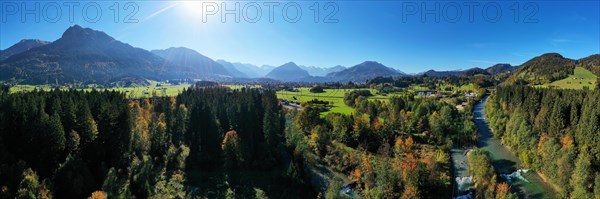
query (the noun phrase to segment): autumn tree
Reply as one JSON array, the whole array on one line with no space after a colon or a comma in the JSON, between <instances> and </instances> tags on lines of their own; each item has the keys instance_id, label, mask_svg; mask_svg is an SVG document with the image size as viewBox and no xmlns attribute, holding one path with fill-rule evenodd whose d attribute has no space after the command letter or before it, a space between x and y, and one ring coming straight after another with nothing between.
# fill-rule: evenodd
<instances>
[{"instance_id":1,"label":"autumn tree","mask_svg":"<svg viewBox=\"0 0 600 199\"><path fill-rule=\"evenodd\" d=\"M240 164L242 163L243 159L241 159L240 148L240 141L238 137L237 132L233 130L231 130L226 133L222 143L221 147L223 151L224 159L224 164L226 168L231 168L229 169L235 168Z\"/></svg>"}]
</instances>

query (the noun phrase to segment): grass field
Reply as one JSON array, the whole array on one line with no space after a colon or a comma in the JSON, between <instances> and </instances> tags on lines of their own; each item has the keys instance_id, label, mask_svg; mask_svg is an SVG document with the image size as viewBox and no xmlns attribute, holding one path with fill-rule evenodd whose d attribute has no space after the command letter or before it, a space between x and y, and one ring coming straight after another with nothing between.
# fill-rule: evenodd
<instances>
[{"instance_id":1,"label":"grass field","mask_svg":"<svg viewBox=\"0 0 600 199\"><path fill-rule=\"evenodd\" d=\"M300 102L309 101L315 99L331 102L330 103L332 106L331 110L323 113L324 115L330 112L336 112L344 114L350 114L354 113L354 109L346 105L343 100L345 93L350 92L354 90L360 90L358 89L324 89L324 93L313 93L309 92L309 88L298 88L299 92L279 91L277 93L277 97L283 99L293 102ZM387 96L377 95L375 90L369 89L374 96L367 98L370 100L386 100L393 96L398 94L388 94Z\"/></svg>"},{"instance_id":2,"label":"grass field","mask_svg":"<svg viewBox=\"0 0 600 199\"><path fill-rule=\"evenodd\" d=\"M553 87L568 89L581 89L585 86L590 87L588 88L593 89L596 83L597 78L598 77L588 70L585 69L581 67L576 67L574 71L574 74L564 79L553 82L549 84L552 88Z\"/></svg>"},{"instance_id":3,"label":"grass field","mask_svg":"<svg viewBox=\"0 0 600 199\"><path fill-rule=\"evenodd\" d=\"M161 84L161 86L157 86L159 82L151 81L149 86L127 87L105 88L96 88L96 90L103 91L101 90L117 91L125 93L128 98L145 98L155 96L175 96L179 94L184 88L190 87L190 84L171 85L172 84ZM49 91L52 90L52 87L47 85L17 85L12 87L10 93L21 92L27 92L32 91L37 88L39 90ZM94 88L90 88L76 89L79 90L90 91ZM61 90L67 90L70 88L62 87Z\"/></svg>"}]
</instances>

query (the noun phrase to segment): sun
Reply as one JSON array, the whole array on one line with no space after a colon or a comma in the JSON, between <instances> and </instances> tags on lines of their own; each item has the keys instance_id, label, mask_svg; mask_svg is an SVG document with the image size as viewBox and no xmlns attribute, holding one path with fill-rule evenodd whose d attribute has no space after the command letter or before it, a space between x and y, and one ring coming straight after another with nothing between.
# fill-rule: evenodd
<instances>
[{"instance_id":1,"label":"sun","mask_svg":"<svg viewBox=\"0 0 600 199\"><path fill-rule=\"evenodd\" d=\"M206 10L211 11L211 9L217 9L217 12L221 4L221 1L195 1L192 0L188 1L180 1L179 6L183 12L187 15L195 17L200 17L203 12L205 12L206 11L202 9L208 9Z\"/></svg>"}]
</instances>

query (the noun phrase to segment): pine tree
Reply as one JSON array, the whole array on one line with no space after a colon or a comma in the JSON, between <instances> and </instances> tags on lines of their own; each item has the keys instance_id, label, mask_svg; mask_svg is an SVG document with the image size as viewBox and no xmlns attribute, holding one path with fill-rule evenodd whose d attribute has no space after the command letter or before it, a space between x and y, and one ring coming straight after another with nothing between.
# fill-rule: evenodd
<instances>
[{"instance_id":1,"label":"pine tree","mask_svg":"<svg viewBox=\"0 0 600 199\"><path fill-rule=\"evenodd\" d=\"M64 130L61 123L60 117L58 113L54 113L50 118L48 125L48 139L50 146L50 152L55 155L59 154L65 149L66 145L66 139Z\"/></svg>"},{"instance_id":2,"label":"pine tree","mask_svg":"<svg viewBox=\"0 0 600 199\"><path fill-rule=\"evenodd\" d=\"M573 190L571 194L571 198L591 198L592 194L589 189L589 185L590 185L593 179L592 172L591 157L587 151L587 147L584 146L580 152L576 161L575 165L575 169L571 178L571 182L570 184Z\"/></svg>"},{"instance_id":3,"label":"pine tree","mask_svg":"<svg viewBox=\"0 0 600 199\"><path fill-rule=\"evenodd\" d=\"M80 135L80 136L82 147L86 146L95 140L98 136L98 128L96 122L92 116L91 112L88 106L87 107L87 103L83 102L84 103L80 106L78 111L77 112L78 124L77 122L76 128Z\"/></svg>"}]
</instances>

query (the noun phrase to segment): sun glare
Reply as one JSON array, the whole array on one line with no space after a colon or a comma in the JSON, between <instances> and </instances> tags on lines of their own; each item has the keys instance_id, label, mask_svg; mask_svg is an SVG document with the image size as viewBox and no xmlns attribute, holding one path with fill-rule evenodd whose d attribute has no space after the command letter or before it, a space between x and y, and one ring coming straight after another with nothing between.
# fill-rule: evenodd
<instances>
[{"instance_id":1,"label":"sun glare","mask_svg":"<svg viewBox=\"0 0 600 199\"><path fill-rule=\"evenodd\" d=\"M212 4L216 3L219 5L220 5L220 1L181 1L179 6L187 16L196 17L200 17L203 11L203 4L207 4L208 3ZM209 9L211 8L206 8Z\"/></svg>"}]
</instances>

